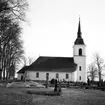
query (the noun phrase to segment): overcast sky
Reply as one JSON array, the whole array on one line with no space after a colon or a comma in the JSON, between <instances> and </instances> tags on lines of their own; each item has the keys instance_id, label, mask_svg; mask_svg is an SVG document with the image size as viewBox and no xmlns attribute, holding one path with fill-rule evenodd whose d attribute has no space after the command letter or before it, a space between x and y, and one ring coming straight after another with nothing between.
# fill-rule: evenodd
<instances>
[{"instance_id":1,"label":"overcast sky","mask_svg":"<svg viewBox=\"0 0 105 105\"><path fill-rule=\"evenodd\" d=\"M41 56L61 56L72 57L73 55L73 50L72 48L75 40L77 36L77 31L78 27L79 17L80 15L81 22L81 26L82 36L86 45L87 45L86 49L87 59L87 63L90 63L92 59L92 55L96 52L99 52L101 57L105 58L105 0L28 0L29 5L29 9L27 15L27 17L30 22L30 23L24 25L23 35L24 45L26 56L36 58L40 55Z\"/></svg>"}]
</instances>

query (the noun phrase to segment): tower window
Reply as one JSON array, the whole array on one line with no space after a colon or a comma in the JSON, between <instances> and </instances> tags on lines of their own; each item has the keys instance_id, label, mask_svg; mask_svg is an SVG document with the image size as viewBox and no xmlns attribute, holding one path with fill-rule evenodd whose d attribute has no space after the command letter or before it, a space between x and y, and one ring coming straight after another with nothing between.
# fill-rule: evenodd
<instances>
[{"instance_id":1,"label":"tower window","mask_svg":"<svg viewBox=\"0 0 105 105\"><path fill-rule=\"evenodd\" d=\"M56 78L59 78L59 74L57 72L56 74Z\"/></svg>"},{"instance_id":2,"label":"tower window","mask_svg":"<svg viewBox=\"0 0 105 105\"><path fill-rule=\"evenodd\" d=\"M79 66L79 70L81 71L81 66Z\"/></svg>"},{"instance_id":3,"label":"tower window","mask_svg":"<svg viewBox=\"0 0 105 105\"><path fill-rule=\"evenodd\" d=\"M37 71L36 75L36 78L39 78L39 73Z\"/></svg>"},{"instance_id":4,"label":"tower window","mask_svg":"<svg viewBox=\"0 0 105 105\"><path fill-rule=\"evenodd\" d=\"M69 77L69 74L66 74L66 79L70 78Z\"/></svg>"},{"instance_id":5,"label":"tower window","mask_svg":"<svg viewBox=\"0 0 105 105\"><path fill-rule=\"evenodd\" d=\"M80 47L79 51L79 55L82 56L82 49Z\"/></svg>"},{"instance_id":6,"label":"tower window","mask_svg":"<svg viewBox=\"0 0 105 105\"><path fill-rule=\"evenodd\" d=\"M79 80L81 80L81 76L79 76Z\"/></svg>"}]
</instances>

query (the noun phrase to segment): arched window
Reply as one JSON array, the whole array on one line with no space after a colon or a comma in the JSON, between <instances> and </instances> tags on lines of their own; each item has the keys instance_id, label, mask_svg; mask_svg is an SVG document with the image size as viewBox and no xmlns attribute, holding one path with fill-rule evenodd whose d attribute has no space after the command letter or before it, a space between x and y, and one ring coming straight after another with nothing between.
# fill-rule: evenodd
<instances>
[{"instance_id":1,"label":"arched window","mask_svg":"<svg viewBox=\"0 0 105 105\"><path fill-rule=\"evenodd\" d=\"M81 66L79 66L79 70L81 71Z\"/></svg>"},{"instance_id":2,"label":"arched window","mask_svg":"<svg viewBox=\"0 0 105 105\"><path fill-rule=\"evenodd\" d=\"M46 73L46 78L49 79L49 73Z\"/></svg>"},{"instance_id":3,"label":"arched window","mask_svg":"<svg viewBox=\"0 0 105 105\"><path fill-rule=\"evenodd\" d=\"M57 72L56 74L56 78L59 78L59 74Z\"/></svg>"},{"instance_id":4,"label":"arched window","mask_svg":"<svg viewBox=\"0 0 105 105\"><path fill-rule=\"evenodd\" d=\"M79 51L79 55L82 56L82 49L80 47Z\"/></svg>"},{"instance_id":5,"label":"arched window","mask_svg":"<svg viewBox=\"0 0 105 105\"><path fill-rule=\"evenodd\" d=\"M37 71L36 75L36 78L39 78L39 73Z\"/></svg>"},{"instance_id":6,"label":"arched window","mask_svg":"<svg viewBox=\"0 0 105 105\"><path fill-rule=\"evenodd\" d=\"M81 76L79 76L79 80L81 80Z\"/></svg>"},{"instance_id":7,"label":"arched window","mask_svg":"<svg viewBox=\"0 0 105 105\"><path fill-rule=\"evenodd\" d=\"M66 79L69 79L69 74L66 74Z\"/></svg>"}]
</instances>

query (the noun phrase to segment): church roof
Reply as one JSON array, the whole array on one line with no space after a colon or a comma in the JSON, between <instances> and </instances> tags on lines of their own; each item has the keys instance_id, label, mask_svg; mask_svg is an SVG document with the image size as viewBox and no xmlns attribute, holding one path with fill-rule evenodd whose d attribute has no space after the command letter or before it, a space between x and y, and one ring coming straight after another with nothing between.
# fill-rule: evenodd
<instances>
[{"instance_id":1,"label":"church roof","mask_svg":"<svg viewBox=\"0 0 105 105\"><path fill-rule=\"evenodd\" d=\"M84 40L81 38L77 38L75 42L73 43L76 45L84 45Z\"/></svg>"},{"instance_id":2,"label":"church roof","mask_svg":"<svg viewBox=\"0 0 105 105\"><path fill-rule=\"evenodd\" d=\"M25 66L21 68L17 73L24 73L29 67L30 66Z\"/></svg>"},{"instance_id":3,"label":"church roof","mask_svg":"<svg viewBox=\"0 0 105 105\"><path fill-rule=\"evenodd\" d=\"M24 74L24 69L28 70L29 71L45 71L60 72L74 72L76 70L77 64L74 63L74 61L73 57L52 57L44 56L40 56L36 61L29 66L22 69L17 73L22 73L23 72Z\"/></svg>"},{"instance_id":4,"label":"church roof","mask_svg":"<svg viewBox=\"0 0 105 105\"><path fill-rule=\"evenodd\" d=\"M78 44L84 45L84 39L83 41L81 30L80 20L79 18L79 23L78 28L77 37L74 43L76 45L80 45Z\"/></svg>"}]
</instances>

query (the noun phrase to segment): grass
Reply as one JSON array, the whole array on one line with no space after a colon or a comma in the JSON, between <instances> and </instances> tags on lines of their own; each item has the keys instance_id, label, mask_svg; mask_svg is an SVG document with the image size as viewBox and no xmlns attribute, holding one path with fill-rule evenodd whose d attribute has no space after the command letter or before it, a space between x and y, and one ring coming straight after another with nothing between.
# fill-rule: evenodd
<instances>
[{"instance_id":1,"label":"grass","mask_svg":"<svg viewBox=\"0 0 105 105\"><path fill-rule=\"evenodd\" d=\"M27 94L26 94L24 89L14 88L0 88L0 105L34 105L32 101L32 96Z\"/></svg>"},{"instance_id":2,"label":"grass","mask_svg":"<svg viewBox=\"0 0 105 105\"><path fill-rule=\"evenodd\" d=\"M6 88L0 87L0 105L105 105L105 91L98 90L86 89L62 89L63 93L61 96L49 96L43 95L27 94L28 89L29 90L42 91L52 91L49 89L44 89L40 88L42 89L34 88Z\"/></svg>"}]
</instances>

